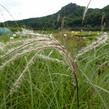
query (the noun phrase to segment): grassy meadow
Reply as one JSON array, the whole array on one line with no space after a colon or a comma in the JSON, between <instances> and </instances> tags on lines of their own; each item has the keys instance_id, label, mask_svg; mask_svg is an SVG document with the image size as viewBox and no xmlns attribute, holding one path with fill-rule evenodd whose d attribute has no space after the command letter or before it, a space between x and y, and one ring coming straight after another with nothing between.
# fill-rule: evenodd
<instances>
[{"instance_id":1,"label":"grassy meadow","mask_svg":"<svg viewBox=\"0 0 109 109\"><path fill-rule=\"evenodd\" d=\"M36 37L32 38L33 37L25 38L16 38L11 41L10 39L5 39L5 36L0 38L1 42L5 45L0 45L0 109L109 109L109 84L108 86L109 80L109 42L108 38L104 43L103 39L97 42L97 37L102 36L102 33L96 32L85 32L66 31L62 32L57 32L52 34L57 40L51 38L41 38L37 39ZM92 42L94 42L92 48L88 47ZM71 64L72 59L75 62ZM75 72L77 80L76 82L75 76ZM72 70L72 65L75 70ZM45 47L43 50L43 46ZM83 49L86 47L87 49Z\"/></svg>"}]
</instances>

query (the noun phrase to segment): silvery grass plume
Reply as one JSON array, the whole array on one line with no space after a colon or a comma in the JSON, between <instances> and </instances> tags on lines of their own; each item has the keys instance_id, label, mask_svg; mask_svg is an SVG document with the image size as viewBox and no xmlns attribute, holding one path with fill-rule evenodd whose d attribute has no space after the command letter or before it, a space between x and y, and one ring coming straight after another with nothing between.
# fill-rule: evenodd
<instances>
[{"instance_id":1,"label":"silvery grass plume","mask_svg":"<svg viewBox=\"0 0 109 109\"><path fill-rule=\"evenodd\" d=\"M5 50L8 44L9 46L11 43L12 47L14 45L15 47L15 43L18 45L20 45L16 47L11 49L8 49L5 54L0 56L0 59L7 58L6 63L5 60L3 64L2 62L2 66L1 64L0 69L3 68L11 62L15 60L17 58L25 54L36 50L36 48L34 47L38 46L36 47L41 46L43 47L43 45L42 45L39 43L38 43L34 45L34 41L38 42L39 41L45 41L46 42L48 38L45 39L43 36L43 40L41 37L37 37L37 38L26 39L25 41L23 40L16 42L18 41L13 42L9 42L9 43L5 45ZM54 60L55 60L57 59L53 59L49 57L50 56L53 51L50 52L49 56L44 56L40 55L37 54L37 55L39 58L43 57L41 58L48 60L46 59L51 60L49 59ZM8 56L12 56L11 58L8 59ZM19 50L23 50L23 52L21 51ZM60 62L59 61L57 58L58 61L56 62ZM27 49L24 48L27 47ZM12 55L14 53L13 57ZM32 46L33 45L35 46Z\"/></svg>"},{"instance_id":2,"label":"silvery grass plume","mask_svg":"<svg viewBox=\"0 0 109 109\"><path fill-rule=\"evenodd\" d=\"M89 0L88 5L87 5L83 14L82 25L84 23L85 17L87 13L89 6L92 0Z\"/></svg>"},{"instance_id":3,"label":"silvery grass plume","mask_svg":"<svg viewBox=\"0 0 109 109\"><path fill-rule=\"evenodd\" d=\"M90 44L84 48L80 50L76 56L75 61L76 61L78 57L89 51L98 47L105 43L108 39L108 34L105 32L103 33L99 36L98 35L97 40L94 41Z\"/></svg>"}]
</instances>

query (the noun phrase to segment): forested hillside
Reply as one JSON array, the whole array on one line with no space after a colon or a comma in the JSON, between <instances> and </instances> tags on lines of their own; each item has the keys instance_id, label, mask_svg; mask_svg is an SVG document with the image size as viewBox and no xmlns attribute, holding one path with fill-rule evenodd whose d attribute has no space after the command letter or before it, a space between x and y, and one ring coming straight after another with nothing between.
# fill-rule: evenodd
<instances>
[{"instance_id":1,"label":"forested hillside","mask_svg":"<svg viewBox=\"0 0 109 109\"><path fill-rule=\"evenodd\" d=\"M87 13L85 19L83 23L82 22L83 15L85 7L80 6L72 3L69 4L61 8L62 9L58 11L58 12L51 15L46 16L37 18L33 18L20 20L15 22L16 21L8 21L4 23L6 24L13 27L14 26L16 26L16 22L19 26L24 26L29 28L38 29L59 29L63 27L67 29L75 29L73 30L81 29L82 26L84 29L91 30L100 30L101 28L102 22L102 18L104 18L105 25L105 29L108 30L109 30L109 6L107 6L102 9L92 9L90 8ZM5 24L1 24L2 27Z\"/></svg>"}]
</instances>

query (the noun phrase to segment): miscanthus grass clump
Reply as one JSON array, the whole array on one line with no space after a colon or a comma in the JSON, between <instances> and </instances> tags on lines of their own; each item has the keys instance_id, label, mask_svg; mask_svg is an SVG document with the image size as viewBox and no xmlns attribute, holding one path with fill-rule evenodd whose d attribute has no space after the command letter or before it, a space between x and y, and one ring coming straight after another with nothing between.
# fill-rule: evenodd
<instances>
[{"instance_id":1,"label":"miscanthus grass clump","mask_svg":"<svg viewBox=\"0 0 109 109\"><path fill-rule=\"evenodd\" d=\"M0 99L1 104L1 108L7 107L10 108L21 108L20 105L22 106L22 109L27 108L36 108L40 109L45 108L50 108L54 107L54 109L69 108L78 108L86 107L93 108L102 107L108 109L108 95L109 93L107 85L109 81L105 79L109 76L106 72L108 71L108 43L105 43L108 41L108 37L107 33L102 34L94 41L89 45L78 52L77 56L72 58L69 52L57 40L52 37L46 36L47 37L42 36L38 36L30 38L24 40L9 42L2 46L3 51L5 52L0 55L0 73L1 89L2 87L1 94L1 101ZM98 103L102 103L99 107ZM107 99L104 98L107 96ZM11 47L9 47L11 43ZM22 102L21 104L20 99ZM94 53L93 51L94 48Z\"/></svg>"},{"instance_id":2,"label":"miscanthus grass clump","mask_svg":"<svg viewBox=\"0 0 109 109\"><path fill-rule=\"evenodd\" d=\"M19 57L20 57L25 54L34 52L34 54L30 59L29 61L25 61L27 62L25 67L24 69L19 76L15 81L11 87L10 86L10 90L9 95L11 95L15 92L16 92L19 87L20 87L23 82L22 82L24 79L26 74L25 74L28 70L31 65L32 65L34 60L39 56L44 59L50 60L62 63L64 63L62 60L62 62L57 59L55 59L40 55L39 53L44 50L48 48L52 48L56 50L62 55L64 60L65 60L66 64L68 64L72 71L73 76L72 74L74 80L73 80L77 89L76 88L77 92L77 107L79 106L78 93L78 83L76 74L77 68L76 69L76 64L73 60L73 59L67 51L57 40L52 37L53 38L49 37L38 37L37 35L37 37L25 40L25 42L22 41L20 45L14 48L7 50L6 48L6 51L3 56L2 54L0 57L1 60L3 60L2 64L1 62L0 70L1 70L7 65L15 60ZM5 47L4 48L5 50Z\"/></svg>"}]
</instances>

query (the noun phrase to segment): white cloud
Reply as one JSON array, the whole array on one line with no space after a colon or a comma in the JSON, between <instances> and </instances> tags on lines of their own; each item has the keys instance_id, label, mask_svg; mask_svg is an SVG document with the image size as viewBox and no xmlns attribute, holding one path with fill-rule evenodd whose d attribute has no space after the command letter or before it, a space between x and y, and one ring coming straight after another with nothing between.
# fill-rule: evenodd
<instances>
[{"instance_id":1,"label":"white cloud","mask_svg":"<svg viewBox=\"0 0 109 109\"><path fill-rule=\"evenodd\" d=\"M57 12L61 7L71 2L73 3L77 3L79 5L86 6L89 0L1 0L0 3L2 4L11 12L15 19L21 19L33 17L38 17L43 16ZM109 4L109 0L92 0L92 3L91 1L90 7L99 8L101 8ZM0 7L0 9L1 13L0 13L1 15L2 14L0 18L0 21L14 19L9 16L11 15L8 15L6 11ZM4 19L3 17L4 15Z\"/></svg>"}]
</instances>

